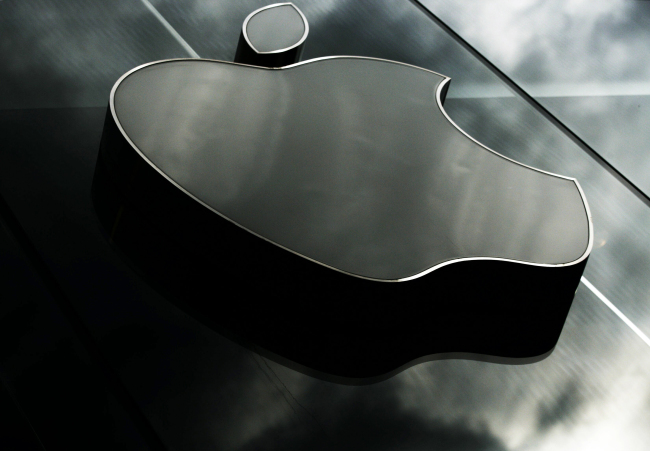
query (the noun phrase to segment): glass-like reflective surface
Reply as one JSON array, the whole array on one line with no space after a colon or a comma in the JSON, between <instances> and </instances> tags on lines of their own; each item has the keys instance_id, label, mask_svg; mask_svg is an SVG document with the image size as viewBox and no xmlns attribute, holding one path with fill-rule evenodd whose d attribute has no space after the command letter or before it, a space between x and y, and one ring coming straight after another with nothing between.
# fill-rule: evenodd
<instances>
[{"instance_id":1,"label":"glass-like reflective surface","mask_svg":"<svg viewBox=\"0 0 650 451\"><path fill-rule=\"evenodd\" d=\"M0 7L0 40L2 44L3 65L0 69L0 83L3 87L0 105L3 109L25 108L106 106L111 86L120 75L134 67L156 59L187 56L185 50L141 2L66 1L55 3L45 0L38 0L33 2L4 1Z\"/></svg>"},{"instance_id":2,"label":"glass-like reflective surface","mask_svg":"<svg viewBox=\"0 0 650 451\"><path fill-rule=\"evenodd\" d=\"M18 361L1 354L3 384L15 375L27 395L16 397L26 413L46 425L72 408L86 412L80 399L109 400L107 406L126 405L130 398L143 420L120 428L119 439L110 442L112 427L94 429L95 443L85 447L100 449L108 443L130 443L133 449L413 449L598 450L646 451L650 443L650 348L594 294L581 284L556 350L548 359L530 366L508 366L462 361L439 361L418 365L380 384L358 387L322 382L276 364L225 339L193 317L179 311L139 278L103 237L90 201L90 188L110 88L119 76L137 64L157 59L188 56L182 46L142 2L64 1L0 2L0 31L6 64L0 66L2 83L0 125L4 139L0 160L0 192L56 284L47 284L46 307L56 310L61 296L67 300L128 397L94 396L74 390L75 384L47 386L58 396L35 398L28 393L51 368L68 368L81 375L71 361L51 347L52 337L38 335L49 317L33 327L23 322L33 339L3 340L4 347L13 344ZM311 23L304 58L342 54L380 57L415 64L453 77L445 108L464 131L495 150L530 165L579 179L594 215L595 245L585 276L644 333L650 334L650 209L534 109L506 89L492 74L409 2L294 1ZM232 60L243 19L265 2L225 2L198 0L151 2L171 26L202 57ZM67 447L63 436L74 437L74 429L51 429L54 449ZM3 271L2 304L7 305L8 283L18 279ZM112 419L124 414L122 408L102 410ZM16 324L16 319L2 310L3 324ZM36 286L43 274L29 275L28 286ZM147 429L153 432L148 440L134 438ZM67 335L67 322L53 319ZM51 366L38 364L49 355ZM11 251L2 247L4 262ZM138 416L127 408L129 419Z\"/></svg>"},{"instance_id":3,"label":"glass-like reflective surface","mask_svg":"<svg viewBox=\"0 0 650 451\"><path fill-rule=\"evenodd\" d=\"M607 0L591 1L554 2L531 0L514 2L504 1L475 2L469 1L425 0L421 1L551 112L648 195L650 195L650 137L646 125L650 120L650 69L647 62L650 57L650 2L626 0L612 1Z\"/></svg>"}]
</instances>

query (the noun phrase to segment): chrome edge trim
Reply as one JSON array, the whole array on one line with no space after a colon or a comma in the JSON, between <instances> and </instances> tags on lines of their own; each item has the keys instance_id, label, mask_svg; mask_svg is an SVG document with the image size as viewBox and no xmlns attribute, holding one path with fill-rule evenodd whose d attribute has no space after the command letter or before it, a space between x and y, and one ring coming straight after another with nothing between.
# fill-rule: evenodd
<instances>
[{"instance_id":1,"label":"chrome edge trim","mask_svg":"<svg viewBox=\"0 0 650 451\"><path fill-rule=\"evenodd\" d=\"M300 9L290 2L283 3L278 3L265 6L254 11L247 16L242 25L242 32L245 40L252 50L259 54L272 54L281 53L299 46L306 40L309 30L309 25L306 18ZM286 5L293 7L298 13L302 19L305 29L302 37L294 44L288 47L281 49L268 52L261 52L257 50L249 40L246 30L249 20L255 15L264 10L280 6L288 6Z\"/></svg>"},{"instance_id":2,"label":"chrome edge trim","mask_svg":"<svg viewBox=\"0 0 650 451\"><path fill-rule=\"evenodd\" d=\"M450 119L443 107L440 96L444 85L450 82L451 78L431 70L408 64L379 58L352 56L328 56L303 61L290 65L278 68L270 68L210 59L182 58L167 59L146 63L129 70L118 79L111 90L109 101L112 117L123 136L136 151L149 165L180 190L199 203L224 219L254 235L285 250L317 264L350 276L371 281L384 282L405 282L419 278L447 265L468 261L502 261L540 267L563 267L572 266L581 262L587 258L591 252L593 245L593 227L591 213L582 188L575 178L560 175L538 169L524 164L504 156L475 140ZM284 70L298 66L328 59L358 59L379 61L406 66L432 73L445 79L438 84L435 95L438 106L446 117L460 132L485 149L500 157L524 167L552 176L572 181L576 184L583 202L588 222L588 244L586 250L578 259L566 263L552 264L528 262L511 259L492 257L470 257L451 259L435 265L414 275L397 279L379 279L351 273L320 262L277 243L241 225L218 211L195 196L177 183L150 161L128 136L125 132L115 112L114 95L121 82L131 74L146 67L165 63L181 61L198 62L196 61L214 62L249 67L253 67L265 70Z\"/></svg>"}]
</instances>

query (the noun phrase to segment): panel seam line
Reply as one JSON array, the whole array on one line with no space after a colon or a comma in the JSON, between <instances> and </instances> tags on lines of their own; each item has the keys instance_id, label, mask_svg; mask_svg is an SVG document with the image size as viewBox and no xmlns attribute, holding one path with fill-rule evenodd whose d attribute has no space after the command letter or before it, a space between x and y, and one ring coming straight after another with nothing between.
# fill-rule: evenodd
<instances>
[{"instance_id":1,"label":"panel seam line","mask_svg":"<svg viewBox=\"0 0 650 451\"><path fill-rule=\"evenodd\" d=\"M149 1L150 0L140 0L144 5L158 20L170 33L174 38L185 50L192 58L201 58L198 54L187 42Z\"/></svg>"},{"instance_id":2,"label":"panel seam line","mask_svg":"<svg viewBox=\"0 0 650 451\"><path fill-rule=\"evenodd\" d=\"M612 311L650 347L650 338L646 335L623 313L602 293L592 284L583 276L581 278L581 282Z\"/></svg>"},{"instance_id":3,"label":"panel seam line","mask_svg":"<svg viewBox=\"0 0 650 451\"><path fill-rule=\"evenodd\" d=\"M503 82L506 86L538 112L568 138L572 141L606 171L609 173L631 193L647 206L650 207L650 196L628 178L611 163L581 138L520 86L459 34L418 0L409 0L412 4L428 17L453 39Z\"/></svg>"}]
</instances>

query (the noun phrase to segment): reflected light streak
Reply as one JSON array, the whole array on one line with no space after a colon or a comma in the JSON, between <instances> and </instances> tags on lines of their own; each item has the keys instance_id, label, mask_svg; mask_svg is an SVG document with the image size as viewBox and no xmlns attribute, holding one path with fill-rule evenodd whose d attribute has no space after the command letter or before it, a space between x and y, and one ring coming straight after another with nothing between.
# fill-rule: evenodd
<instances>
[{"instance_id":1,"label":"reflected light streak","mask_svg":"<svg viewBox=\"0 0 650 451\"><path fill-rule=\"evenodd\" d=\"M639 328L610 301L596 288L583 276L580 281L586 286L626 324L650 347L650 338L643 333Z\"/></svg>"},{"instance_id":2,"label":"reflected light streak","mask_svg":"<svg viewBox=\"0 0 650 451\"><path fill-rule=\"evenodd\" d=\"M577 83L550 83L528 84L522 88L530 95L535 98L556 97L597 97L620 96L650 96L650 83L644 82L629 82ZM515 97L515 94L503 85L479 85L463 84L456 86L452 83L446 98L496 98Z\"/></svg>"},{"instance_id":3,"label":"reflected light streak","mask_svg":"<svg viewBox=\"0 0 650 451\"><path fill-rule=\"evenodd\" d=\"M170 33L174 38L188 53L192 58L201 58L194 50L171 25L160 13L148 0L140 0L144 5L161 23Z\"/></svg>"},{"instance_id":4,"label":"reflected light streak","mask_svg":"<svg viewBox=\"0 0 650 451\"><path fill-rule=\"evenodd\" d=\"M628 82L587 83L586 82L574 83L556 83L534 84L525 87L528 94L534 97L569 97L600 96L633 96L650 95L650 83L644 82L633 82Z\"/></svg>"}]
</instances>

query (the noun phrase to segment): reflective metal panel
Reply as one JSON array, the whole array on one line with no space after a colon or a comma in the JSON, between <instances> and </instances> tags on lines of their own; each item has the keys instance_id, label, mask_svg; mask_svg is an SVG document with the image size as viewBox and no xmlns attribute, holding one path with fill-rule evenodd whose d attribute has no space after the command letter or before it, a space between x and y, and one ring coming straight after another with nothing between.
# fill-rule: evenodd
<instances>
[{"instance_id":1,"label":"reflective metal panel","mask_svg":"<svg viewBox=\"0 0 650 451\"><path fill-rule=\"evenodd\" d=\"M544 264L574 263L588 252L590 228L585 205L575 182L520 165L482 147L458 129L445 115L438 98L446 78L431 72L392 62L355 58L333 58L302 63L280 71L206 61L169 61L134 71L115 86L114 113L125 134L151 163L199 200L241 226L299 254L345 272L376 279L405 279L446 261L472 257L490 257Z\"/></svg>"}]
</instances>

